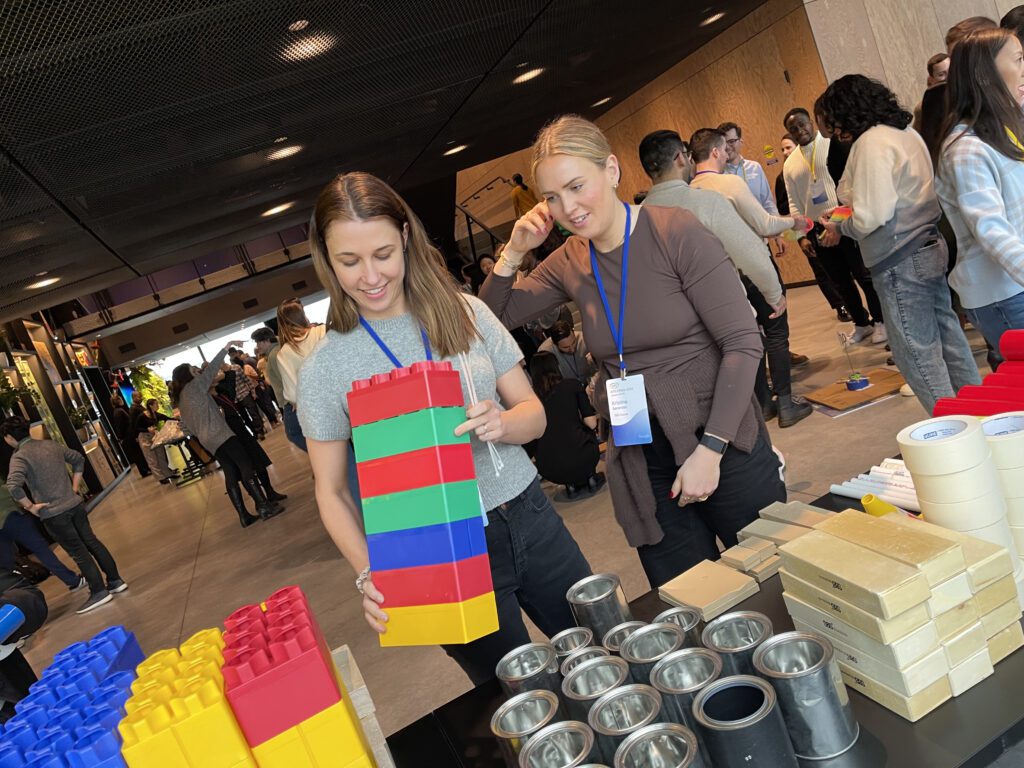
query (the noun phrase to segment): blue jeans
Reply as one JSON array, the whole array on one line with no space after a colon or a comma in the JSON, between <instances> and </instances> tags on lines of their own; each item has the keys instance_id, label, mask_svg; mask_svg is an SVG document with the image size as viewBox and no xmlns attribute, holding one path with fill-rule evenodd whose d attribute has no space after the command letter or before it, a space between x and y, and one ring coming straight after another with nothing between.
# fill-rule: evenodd
<instances>
[{"instance_id":1,"label":"blue jeans","mask_svg":"<svg viewBox=\"0 0 1024 768\"><path fill-rule=\"evenodd\" d=\"M969 345L952 306L946 275L948 264L948 251L944 240L937 230L933 234L919 238L904 248L908 252L888 268L878 271L872 269L873 282L880 298L892 353L898 368L927 412L931 414L938 398L953 397L962 386L980 384L980 375Z\"/></svg>"},{"instance_id":2,"label":"blue jeans","mask_svg":"<svg viewBox=\"0 0 1024 768\"><path fill-rule=\"evenodd\" d=\"M305 438L295 410L293 405L287 403L283 406L282 414L286 437L291 443L304 452L308 452ZM348 470L348 483L351 494L358 510L362 510L361 501L354 449L350 440L349 443Z\"/></svg>"},{"instance_id":3,"label":"blue jeans","mask_svg":"<svg viewBox=\"0 0 1024 768\"><path fill-rule=\"evenodd\" d=\"M14 511L9 514L0 533L0 569L11 571L15 566L15 560L13 546L15 542L29 550L42 564L70 588L77 587L80 577L68 568L54 553L38 528L38 521L33 515L18 511Z\"/></svg>"},{"instance_id":4,"label":"blue jeans","mask_svg":"<svg viewBox=\"0 0 1024 768\"><path fill-rule=\"evenodd\" d=\"M991 304L973 309L964 309L967 315L973 325L978 328L990 346L998 352L1000 338L1005 331L1017 329L1024 329L1024 290L1013 297ZM997 363L1002 361L1002 357L998 356Z\"/></svg>"},{"instance_id":5,"label":"blue jeans","mask_svg":"<svg viewBox=\"0 0 1024 768\"><path fill-rule=\"evenodd\" d=\"M522 610L548 637L577 625L565 595L573 584L591 574L590 566L573 538L535 478L522 494L488 512L488 525L485 530L499 623L498 631L467 644L443 646L476 686L494 677L497 664L504 655L518 646L532 642L522 617Z\"/></svg>"}]
</instances>

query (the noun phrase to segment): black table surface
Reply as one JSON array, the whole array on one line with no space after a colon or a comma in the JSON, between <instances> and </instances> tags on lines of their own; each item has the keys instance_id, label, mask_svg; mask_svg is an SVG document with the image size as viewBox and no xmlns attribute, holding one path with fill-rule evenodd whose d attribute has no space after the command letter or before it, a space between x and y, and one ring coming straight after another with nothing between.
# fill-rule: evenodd
<instances>
[{"instance_id":1,"label":"black table surface","mask_svg":"<svg viewBox=\"0 0 1024 768\"><path fill-rule=\"evenodd\" d=\"M800 761L807 768L960 768L978 768L989 764L1009 746L1024 738L1024 652L1016 652L996 666L995 674L960 696L950 700L916 723L911 723L850 689L851 705L862 730L856 746L842 756L829 761ZM504 698L496 680L473 689L387 738L397 768L505 768L490 728L490 718ZM777 634L794 628L781 597L781 580L776 576L764 582L759 592L738 605L737 609L758 611L768 615ZM667 607L654 589L630 603L635 618L648 621ZM855 501L829 494L815 501L813 505L832 510L860 507Z\"/></svg>"}]
</instances>

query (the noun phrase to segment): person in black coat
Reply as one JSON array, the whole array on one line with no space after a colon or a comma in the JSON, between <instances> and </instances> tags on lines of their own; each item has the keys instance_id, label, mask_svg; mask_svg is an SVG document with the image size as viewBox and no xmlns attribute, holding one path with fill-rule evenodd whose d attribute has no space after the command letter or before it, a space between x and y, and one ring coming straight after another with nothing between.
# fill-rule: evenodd
<instances>
[{"instance_id":1,"label":"person in black coat","mask_svg":"<svg viewBox=\"0 0 1024 768\"><path fill-rule=\"evenodd\" d=\"M112 418L114 433L120 442L129 461L134 464L141 477L146 477L152 474L137 440L137 434L132 428L132 417L121 394L114 394L111 398Z\"/></svg>"},{"instance_id":2,"label":"person in black coat","mask_svg":"<svg viewBox=\"0 0 1024 768\"><path fill-rule=\"evenodd\" d=\"M267 469L272 463L268 455L246 426L238 405L234 401L230 393L234 390L223 379L217 385L212 395L214 400L221 408L226 422L231 430L241 441L256 471L256 477L263 489L268 501L274 502L286 500L287 495L279 493L272 487Z\"/></svg>"}]
</instances>

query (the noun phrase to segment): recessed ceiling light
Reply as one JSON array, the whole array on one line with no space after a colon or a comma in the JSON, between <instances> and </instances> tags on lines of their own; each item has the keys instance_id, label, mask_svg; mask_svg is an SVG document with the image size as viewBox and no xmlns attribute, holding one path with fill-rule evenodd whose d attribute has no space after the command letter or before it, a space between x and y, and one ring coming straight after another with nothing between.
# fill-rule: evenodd
<instances>
[{"instance_id":1,"label":"recessed ceiling light","mask_svg":"<svg viewBox=\"0 0 1024 768\"><path fill-rule=\"evenodd\" d=\"M597 101L590 106L597 107L607 103L612 99L610 97L606 97Z\"/></svg>"},{"instance_id":2,"label":"recessed ceiling light","mask_svg":"<svg viewBox=\"0 0 1024 768\"><path fill-rule=\"evenodd\" d=\"M462 151L469 147L465 144L461 144L446 150L442 155L447 156L453 155Z\"/></svg>"},{"instance_id":3,"label":"recessed ceiling light","mask_svg":"<svg viewBox=\"0 0 1024 768\"><path fill-rule=\"evenodd\" d=\"M49 286L59 281L59 277L44 278L25 287L30 290L39 289Z\"/></svg>"},{"instance_id":4,"label":"recessed ceiling light","mask_svg":"<svg viewBox=\"0 0 1024 768\"><path fill-rule=\"evenodd\" d=\"M278 143L282 143L286 141L287 141L288 137L286 136L280 136L276 138L275 138L273 143L277 144Z\"/></svg>"},{"instance_id":5,"label":"recessed ceiling light","mask_svg":"<svg viewBox=\"0 0 1024 768\"><path fill-rule=\"evenodd\" d=\"M305 19L300 19L288 25L288 30L292 32L297 32L301 31L305 29L309 26L309 21Z\"/></svg>"},{"instance_id":6,"label":"recessed ceiling light","mask_svg":"<svg viewBox=\"0 0 1024 768\"><path fill-rule=\"evenodd\" d=\"M295 155L303 149L302 145L292 145L273 150L267 156L268 160L274 161L286 158Z\"/></svg>"},{"instance_id":7,"label":"recessed ceiling light","mask_svg":"<svg viewBox=\"0 0 1024 768\"><path fill-rule=\"evenodd\" d=\"M700 24L701 27L705 27L715 23L720 20L726 16L726 12L719 12L708 17L703 20Z\"/></svg>"},{"instance_id":8,"label":"recessed ceiling light","mask_svg":"<svg viewBox=\"0 0 1024 768\"><path fill-rule=\"evenodd\" d=\"M280 55L285 61L301 61L312 58L327 52L336 44L336 39L333 35L320 33L307 36L296 40L285 46Z\"/></svg>"},{"instance_id":9,"label":"recessed ceiling light","mask_svg":"<svg viewBox=\"0 0 1024 768\"><path fill-rule=\"evenodd\" d=\"M36 273L35 274L36 277L42 277L47 275L48 273L49 272L44 270Z\"/></svg>"},{"instance_id":10,"label":"recessed ceiling light","mask_svg":"<svg viewBox=\"0 0 1024 768\"><path fill-rule=\"evenodd\" d=\"M534 68L522 73L513 79L513 84L521 84L536 78L546 70L543 68Z\"/></svg>"},{"instance_id":11,"label":"recessed ceiling light","mask_svg":"<svg viewBox=\"0 0 1024 768\"><path fill-rule=\"evenodd\" d=\"M293 207L295 203L292 201L287 203L281 204L265 211L260 216L267 217L272 216L283 212Z\"/></svg>"},{"instance_id":12,"label":"recessed ceiling light","mask_svg":"<svg viewBox=\"0 0 1024 768\"><path fill-rule=\"evenodd\" d=\"M521 62L516 65L516 68L524 68L528 66L530 62Z\"/></svg>"}]
</instances>

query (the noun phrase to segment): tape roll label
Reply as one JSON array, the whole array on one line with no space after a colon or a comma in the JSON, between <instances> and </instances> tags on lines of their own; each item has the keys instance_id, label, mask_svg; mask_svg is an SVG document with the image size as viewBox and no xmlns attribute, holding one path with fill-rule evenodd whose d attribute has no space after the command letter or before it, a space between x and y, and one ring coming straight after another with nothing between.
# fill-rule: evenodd
<instances>
[{"instance_id":1,"label":"tape roll label","mask_svg":"<svg viewBox=\"0 0 1024 768\"><path fill-rule=\"evenodd\" d=\"M993 437L1006 436L1024 431L1024 415L1010 414L992 417L984 420L982 424L983 431L987 437Z\"/></svg>"},{"instance_id":2,"label":"tape roll label","mask_svg":"<svg viewBox=\"0 0 1024 768\"><path fill-rule=\"evenodd\" d=\"M968 423L957 420L946 420L939 422L930 422L912 431L909 435L914 441L927 442L949 438L957 435L968 429Z\"/></svg>"}]
</instances>

